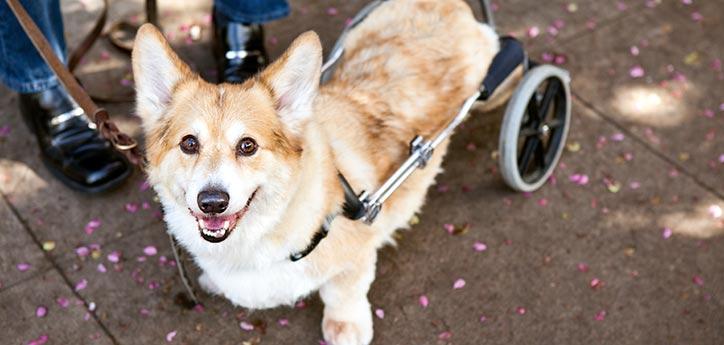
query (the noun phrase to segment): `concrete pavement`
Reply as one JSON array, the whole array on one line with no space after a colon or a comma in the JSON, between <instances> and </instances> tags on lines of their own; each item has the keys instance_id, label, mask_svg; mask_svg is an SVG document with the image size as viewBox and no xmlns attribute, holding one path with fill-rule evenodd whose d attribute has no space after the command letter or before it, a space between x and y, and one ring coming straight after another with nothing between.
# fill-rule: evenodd
<instances>
[{"instance_id":1,"label":"concrete pavement","mask_svg":"<svg viewBox=\"0 0 724 345\"><path fill-rule=\"evenodd\" d=\"M513 193L501 181L495 159L502 110L475 114L454 137L448 158L416 226L399 233L399 245L381 250L376 280L368 297L380 316L375 317L375 344L724 344L724 196L724 75L721 68L724 2L716 0L531 1L496 1L499 31L522 37L531 56L541 61L557 57L573 75L573 121L567 148L552 181L534 194ZM103 196L84 196L65 189L42 166L35 143L21 122L13 93L0 86L0 127L9 133L0 135L0 318L3 343L18 344L47 340L47 344L316 344L320 339L322 303L313 295L295 307L251 312L204 294L204 307L187 311L177 300L183 289L175 270L157 202L141 176L136 176L122 189ZM310 29L318 31L327 50L349 18L365 1L294 1L292 17L268 25L267 45L273 57L279 55L297 34ZM207 78L214 79L207 0L181 4L160 0L164 26L178 52ZM130 92L128 59L100 41L79 70L82 79L93 91L116 95ZM66 0L63 5L71 47L91 24L101 1ZM122 116L132 111L132 103L108 106L123 128L138 135L138 119ZM141 10L139 1L113 2L113 19ZM187 41L189 24L202 26L201 41ZM453 236L444 229L450 225L467 230ZM452 288L459 279L466 281L463 289Z\"/></svg>"}]
</instances>

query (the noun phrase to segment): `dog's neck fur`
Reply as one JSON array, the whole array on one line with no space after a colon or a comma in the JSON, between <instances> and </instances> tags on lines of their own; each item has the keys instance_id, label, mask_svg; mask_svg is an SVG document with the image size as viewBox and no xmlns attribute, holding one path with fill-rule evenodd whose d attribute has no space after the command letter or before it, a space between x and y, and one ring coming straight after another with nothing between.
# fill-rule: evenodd
<instances>
[{"instance_id":1,"label":"dog's neck fur","mask_svg":"<svg viewBox=\"0 0 724 345\"><path fill-rule=\"evenodd\" d=\"M313 236L320 228L328 215L339 213L344 199L344 193L338 179L338 171L332 156L332 151L328 140L318 140L327 136L317 123L312 119L304 126L302 142L304 150L300 159L301 171L295 182L296 187L286 209L283 213L277 226L269 235L272 240L291 254L305 249L311 242Z\"/></svg>"}]
</instances>

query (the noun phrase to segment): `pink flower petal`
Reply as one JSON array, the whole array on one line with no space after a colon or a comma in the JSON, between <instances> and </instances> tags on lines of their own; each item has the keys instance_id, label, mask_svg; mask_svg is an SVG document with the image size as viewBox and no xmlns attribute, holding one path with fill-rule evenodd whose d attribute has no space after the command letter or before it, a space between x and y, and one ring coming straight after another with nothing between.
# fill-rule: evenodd
<instances>
[{"instance_id":1,"label":"pink flower petal","mask_svg":"<svg viewBox=\"0 0 724 345\"><path fill-rule=\"evenodd\" d=\"M47 308L44 306L38 306L36 309L36 317L37 317L41 318L46 316L47 314Z\"/></svg>"},{"instance_id":2,"label":"pink flower petal","mask_svg":"<svg viewBox=\"0 0 724 345\"><path fill-rule=\"evenodd\" d=\"M459 289L463 288L466 284L466 282L464 279L460 278L456 280L453 285L453 289Z\"/></svg>"},{"instance_id":3,"label":"pink flower petal","mask_svg":"<svg viewBox=\"0 0 724 345\"><path fill-rule=\"evenodd\" d=\"M525 307L520 306L516 308L516 313L520 315L522 315L526 314L527 311Z\"/></svg>"},{"instance_id":4,"label":"pink flower petal","mask_svg":"<svg viewBox=\"0 0 724 345\"><path fill-rule=\"evenodd\" d=\"M554 37L558 35L559 33L559 29L552 25L547 28L547 32L550 36L554 36Z\"/></svg>"},{"instance_id":5,"label":"pink flower petal","mask_svg":"<svg viewBox=\"0 0 724 345\"><path fill-rule=\"evenodd\" d=\"M85 257L89 255L90 254L90 250L88 247L84 246L80 246L75 249L75 253L80 257Z\"/></svg>"},{"instance_id":6,"label":"pink flower petal","mask_svg":"<svg viewBox=\"0 0 724 345\"><path fill-rule=\"evenodd\" d=\"M476 241L473 245L473 247L474 251L479 252L481 252L487 250L487 246L485 243L478 241Z\"/></svg>"},{"instance_id":7,"label":"pink flower petal","mask_svg":"<svg viewBox=\"0 0 724 345\"><path fill-rule=\"evenodd\" d=\"M584 273L589 271L589 267L586 263L580 262L582 263L578 263L577 266L578 271L582 272Z\"/></svg>"},{"instance_id":8,"label":"pink flower petal","mask_svg":"<svg viewBox=\"0 0 724 345\"><path fill-rule=\"evenodd\" d=\"M278 320L278 325L282 327L285 327L289 325L289 320L285 318L282 318Z\"/></svg>"},{"instance_id":9,"label":"pink flower petal","mask_svg":"<svg viewBox=\"0 0 724 345\"><path fill-rule=\"evenodd\" d=\"M427 308L429 304L429 300L427 296L425 295L421 295L419 298L419 303L423 308Z\"/></svg>"},{"instance_id":10,"label":"pink flower petal","mask_svg":"<svg viewBox=\"0 0 724 345\"><path fill-rule=\"evenodd\" d=\"M452 337L452 333L449 331L444 331L438 334L438 339L443 340L447 340L451 338Z\"/></svg>"},{"instance_id":11,"label":"pink flower petal","mask_svg":"<svg viewBox=\"0 0 724 345\"><path fill-rule=\"evenodd\" d=\"M28 263L18 263L16 266L17 270L21 272L23 272L28 271L31 267L32 266Z\"/></svg>"},{"instance_id":12,"label":"pink flower petal","mask_svg":"<svg viewBox=\"0 0 724 345\"><path fill-rule=\"evenodd\" d=\"M175 330L170 332L165 336L165 340L168 342L172 342L176 335L177 335L177 331Z\"/></svg>"},{"instance_id":13,"label":"pink flower petal","mask_svg":"<svg viewBox=\"0 0 724 345\"><path fill-rule=\"evenodd\" d=\"M0 126L0 138L3 138L8 137L11 132L11 128L10 125L4 125Z\"/></svg>"},{"instance_id":14,"label":"pink flower petal","mask_svg":"<svg viewBox=\"0 0 724 345\"><path fill-rule=\"evenodd\" d=\"M75 291L80 291L86 288L88 283L89 282L85 279L81 279L75 286Z\"/></svg>"},{"instance_id":15,"label":"pink flower petal","mask_svg":"<svg viewBox=\"0 0 724 345\"><path fill-rule=\"evenodd\" d=\"M339 13L337 9L338 8L333 7L329 7L328 9L327 7L326 13L331 16L335 16Z\"/></svg>"},{"instance_id":16,"label":"pink flower petal","mask_svg":"<svg viewBox=\"0 0 724 345\"><path fill-rule=\"evenodd\" d=\"M385 315L384 309L378 308L376 309L375 310L375 315L380 319L384 319Z\"/></svg>"},{"instance_id":17,"label":"pink flower petal","mask_svg":"<svg viewBox=\"0 0 724 345\"><path fill-rule=\"evenodd\" d=\"M58 297L56 300L56 301L61 308L66 308L70 305L70 301L66 298L62 297Z\"/></svg>"},{"instance_id":18,"label":"pink flower petal","mask_svg":"<svg viewBox=\"0 0 724 345\"><path fill-rule=\"evenodd\" d=\"M245 321L241 321L240 324L239 323L241 329L248 332L248 331L252 331L254 328L254 326L250 323Z\"/></svg>"},{"instance_id":19,"label":"pink flower petal","mask_svg":"<svg viewBox=\"0 0 724 345\"><path fill-rule=\"evenodd\" d=\"M117 263L120 261L121 255L118 251L111 251L113 252L109 253L107 257L108 261L112 262L113 263Z\"/></svg>"},{"instance_id":20,"label":"pink flower petal","mask_svg":"<svg viewBox=\"0 0 724 345\"><path fill-rule=\"evenodd\" d=\"M540 34L540 30L538 26L531 26L527 31L527 36L531 38L535 38L536 37Z\"/></svg>"},{"instance_id":21,"label":"pink flower petal","mask_svg":"<svg viewBox=\"0 0 724 345\"><path fill-rule=\"evenodd\" d=\"M84 229L85 233L89 235L93 234L101 225L102 224L100 220L96 218L89 220Z\"/></svg>"},{"instance_id":22,"label":"pink flower petal","mask_svg":"<svg viewBox=\"0 0 724 345\"><path fill-rule=\"evenodd\" d=\"M483 323L487 321L488 319L485 315L481 315L479 319L480 322Z\"/></svg>"},{"instance_id":23,"label":"pink flower petal","mask_svg":"<svg viewBox=\"0 0 724 345\"><path fill-rule=\"evenodd\" d=\"M569 176L569 180L574 183L578 185L584 185L588 184L589 180L589 179L588 175L584 174L574 174Z\"/></svg>"},{"instance_id":24,"label":"pink flower petal","mask_svg":"<svg viewBox=\"0 0 724 345\"><path fill-rule=\"evenodd\" d=\"M196 304L193 308L194 311L198 313L203 313L205 311L205 307L201 304Z\"/></svg>"},{"instance_id":25,"label":"pink flower petal","mask_svg":"<svg viewBox=\"0 0 724 345\"><path fill-rule=\"evenodd\" d=\"M629 70L629 73L632 78L640 78L644 76L645 74L644 68L639 65L636 65Z\"/></svg>"},{"instance_id":26,"label":"pink flower petal","mask_svg":"<svg viewBox=\"0 0 724 345\"><path fill-rule=\"evenodd\" d=\"M453 234L455 227L453 224L445 223L444 225L443 223L443 227L449 234Z\"/></svg>"},{"instance_id":27,"label":"pink flower petal","mask_svg":"<svg viewBox=\"0 0 724 345\"><path fill-rule=\"evenodd\" d=\"M596 313L595 318L596 321L603 321L605 318L607 314L608 313L604 310L600 310L600 311Z\"/></svg>"},{"instance_id":28,"label":"pink flower petal","mask_svg":"<svg viewBox=\"0 0 724 345\"><path fill-rule=\"evenodd\" d=\"M596 289L602 287L603 285L603 281L602 281L598 278L593 278L590 282L590 284L589 284L592 289Z\"/></svg>"},{"instance_id":29,"label":"pink flower petal","mask_svg":"<svg viewBox=\"0 0 724 345\"><path fill-rule=\"evenodd\" d=\"M48 341L49 337L46 335L42 335L36 339L31 340L26 344L29 345L42 345L46 343Z\"/></svg>"},{"instance_id":30,"label":"pink flower petal","mask_svg":"<svg viewBox=\"0 0 724 345\"><path fill-rule=\"evenodd\" d=\"M124 207L127 212L130 213L135 213L138 211L139 207L139 205L135 203L126 203Z\"/></svg>"},{"instance_id":31,"label":"pink flower petal","mask_svg":"<svg viewBox=\"0 0 724 345\"><path fill-rule=\"evenodd\" d=\"M144 191L148 190L150 187L150 183L146 180L144 180L139 186L139 191L143 192Z\"/></svg>"},{"instance_id":32,"label":"pink flower petal","mask_svg":"<svg viewBox=\"0 0 724 345\"><path fill-rule=\"evenodd\" d=\"M695 275L692 279L693 283L698 286L703 286L704 282L704 281L702 277L698 275Z\"/></svg>"},{"instance_id":33,"label":"pink flower petal","mask_svg":"<svg viewBox=\"0 0 724 345\"><path fill-rule=\"evenodd\" d=\"M143 251L145 255L150 256L155 256L157 253L157 248L154 246L146 246Z\"/></svg>"},{"instance_id":34,"label":"pink flower petal","mask_svg":"<svg viewBox=\"0 0 724 345\"><path fill-rule=\"evenodd\" d=\"M620 142L624 140L625 139L625 135L622 133L616 133L612 135L611 134L610 140L616 142Z\"/></svg>"},{"instance_id":35,"label":"pink flower petal","mask_svg":"<svg viewBox=\"0 0 724 345\"><path fill-rule=\"evenodd\" d=\"M555 55L552 53L548 52L544 52L543 54L542 52L541 59L544 61L542 62L550 63L554 61Z\"/></svg>"},{"instance_id":36,"label":"pink flower petal","mask_svg":"<svg viewBox=\"0 0 724 345\"><path fill-rule=\"evenodd\" d=\"M662 237L665 239L667 239L671 237L672 235L672 229L668 227L665 227L662 231Z\"/></svg>"}]
</instances>

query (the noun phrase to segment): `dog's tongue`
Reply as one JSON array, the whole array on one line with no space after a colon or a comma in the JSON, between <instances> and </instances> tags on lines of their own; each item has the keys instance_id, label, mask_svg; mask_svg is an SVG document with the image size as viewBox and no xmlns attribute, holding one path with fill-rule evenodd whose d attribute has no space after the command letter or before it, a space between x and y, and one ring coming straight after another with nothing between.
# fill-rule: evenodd
<instances>
[{"instance_id":1,"label":"dog's tongue","mask_svg":"<svg viewBox=\"0 0 724 345\"><path fill-rule=\"evenodd\" d=\"M203 219L204 226L209 230L219 230L223 228L224 224L228 219L224 217L209 217Z\"/></svg>"}]
</instances>

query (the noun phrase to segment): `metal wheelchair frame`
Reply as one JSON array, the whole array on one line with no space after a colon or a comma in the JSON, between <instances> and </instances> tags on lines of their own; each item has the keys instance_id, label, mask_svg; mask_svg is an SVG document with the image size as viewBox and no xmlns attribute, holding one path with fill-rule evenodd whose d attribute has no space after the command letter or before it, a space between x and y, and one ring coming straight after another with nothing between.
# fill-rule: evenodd
<instances>
[{"instance_id":1,"label":"metal wheelchair frame","mask_svg":"<svg viewBox=\"0 0 724 345\"><path fill-rule=\"evenodd\" d=\"M355 197L354 190L342 176L341 180L347 196L344 208L346 217L355 220L361 219L367 224L372 224L382 208L383 204L391 195L415 170L425 168L435 149L446 139L451 136L454 131L467 117L475 101L488 99L499 85L521 64L527 69L528 65L528 60L520 42L511 38L502 38L500 51L493 60L486 76L478 91L466 99L458 112L446 126L429 140L418 135L410 142L410 155L398 169L376 190L372 192L364 191ZM352 20L339 37L322 68L321 82L325 83L330 79L338 62L344 53L344 44L349 31L359 25L363 20L387 0L375 0L364 7ZM489 0L481 0L481 6L486 24L495 29L492 8Z\"/></svg>"}]
</instances>

